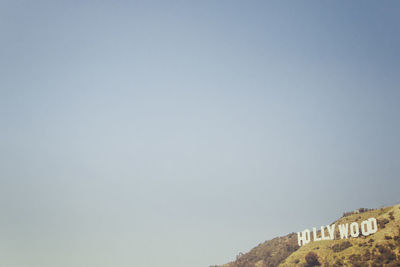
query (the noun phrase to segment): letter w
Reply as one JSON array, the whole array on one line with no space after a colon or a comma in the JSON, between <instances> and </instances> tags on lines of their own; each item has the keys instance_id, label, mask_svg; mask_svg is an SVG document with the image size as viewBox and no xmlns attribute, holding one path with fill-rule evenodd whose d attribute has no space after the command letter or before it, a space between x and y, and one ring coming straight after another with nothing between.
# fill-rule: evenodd
<instances>
[{"instance_id":1,"label":"letter w","mask_svg":"<svg viewBox=\"0 0 400 267\"><path fill-rule=\"evenodd\" d=\"M348 238L348 224L349 223L345 224L338 225L339 227L340 235L341 239Z\"/></svg>"}]
</instances>

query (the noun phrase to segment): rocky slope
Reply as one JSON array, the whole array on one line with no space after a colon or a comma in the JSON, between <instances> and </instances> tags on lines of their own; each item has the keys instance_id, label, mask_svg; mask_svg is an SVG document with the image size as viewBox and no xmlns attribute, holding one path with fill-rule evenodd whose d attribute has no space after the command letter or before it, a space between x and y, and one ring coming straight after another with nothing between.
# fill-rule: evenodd
<instances>
[{"instance_id":1,"label":"rocky slope","mask_svg":"<svg viewBox=\"0 0 400 267\"><path fill-rule=\"evenodd\" d=\"M361 209L356 212L351 213L347 213L341 218L333 223L337 225L355 222L359 223L372 217L376 218L378 223L378 231L368 236L362 236L355 238L350 237L342 239L338 236L333 240L327 240L311 242L300 247L298 245L296 232L285 236L272 239L263 243L252 249L247 253L238 256L236 260L220 267L289 267L296 266L300 267L317 266L323 266L327 267L338 266L366 266L370 267L387 266L387 267L400 266L400 205L393 206L374 210ZM337 231L334 235L340 235Z\"/></svg>"}]
</instances>

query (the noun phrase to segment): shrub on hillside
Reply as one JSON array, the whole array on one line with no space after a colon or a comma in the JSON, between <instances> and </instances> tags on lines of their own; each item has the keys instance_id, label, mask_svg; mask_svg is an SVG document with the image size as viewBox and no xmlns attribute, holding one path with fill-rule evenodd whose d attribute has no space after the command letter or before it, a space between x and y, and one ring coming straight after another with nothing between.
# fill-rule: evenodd
<instances>
[{"instance_id":1,"label":"shrub on hillside","mask_svg":"<svg viewBox=\"0 0 400 267\"><path fill-rule=\"evenodd\" d=\"M337 244L334 245L330 248L335 252L339 252L344 250L348 248L349 247L353 246L352 245L349 241L347 241Z\"/></svg>"},{"instance_id":2,"label":"shrub on hillside","mask_svg":"<svg viewBox=\"0 0 400 267\"><path fill-rule=\"evenodd\" d=\"M321 265L318 259L318 258L317 254L313 252L309 252L305 257L306 262L307 264L306 266L308 267L319 266Z\"/></svg>"},{"instance_id":3,"label":"shrub on hillside","mask_svg":"<svg viewBox=\"0 0 400 267\"><path fill-rule=\"evenodd\" d=\"M390 222L387 218L382 218L384 219L379 219L377 220L378 228L381 229L385 228L385 225Z\"/></svg>"},{"instance_id":4,"label":"shrub on hillside","mask_svg":"<svg viewBox=\"0 0 400 267\"><path fill-rule=\"evenodd\" d=\"M377 254L373 253L372 257L373 263L381 266L384 264L388 264L394 262L396 259L396 254L392 252L390 248L386 246L382 245L376 245L376 247L379 252L379 254Z\"/></svg>"},{"instance_id":5,"label":"shrub on hillside","mask_svg":"<svg viewBox=\"0 0 400 267\"><path fill-rule=\"evenodd\" d=\"M361 255L357 254L354 254L350 255L348 259L351 264L351 266L363 266L363 261L362 263Z\"/></svg>"},{"instance_id":6,"label":"shrub on hillside","mask_svg":"<svg viewBox=\"0 0 400 267\"><path fill-rule=\"evenodd\" d=\"M398 261L394 261L386 265L386 267L399 267L400 265L400 260L396 260Z\"/></svg>"}]
</instances>

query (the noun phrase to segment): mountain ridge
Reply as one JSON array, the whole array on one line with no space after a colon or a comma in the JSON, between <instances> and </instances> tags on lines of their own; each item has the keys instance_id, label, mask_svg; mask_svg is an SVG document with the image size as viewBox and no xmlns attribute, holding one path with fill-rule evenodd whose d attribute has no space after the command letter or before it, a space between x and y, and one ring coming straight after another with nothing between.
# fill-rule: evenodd
<instances>
[{"instance_id":1,"label":"mountain ridge","mask_svg":"<svg viewBox=\"0 0 400 267\"><path fill-rule=\"evenodd\" d=\"M334 267L340 266L381 267L387 267L400 266L400 204L376 209L366 209L362 208L351 212L345 212L342 217L331 224L343 225L350 224L354 222L358 224L371 218L376 218L378 228L377 232L367 236L361 235L357 238L352 237L341 239L339 232L335 232L335 240L327 240L315 241L299 246L297 233L292 233L263 242L246 253L241 253L237 256L236 260L222 265L213 265L209 267L309 267L313 266ZM316 233L321 234L321 229Z\"/></svg>"}]
</instances>

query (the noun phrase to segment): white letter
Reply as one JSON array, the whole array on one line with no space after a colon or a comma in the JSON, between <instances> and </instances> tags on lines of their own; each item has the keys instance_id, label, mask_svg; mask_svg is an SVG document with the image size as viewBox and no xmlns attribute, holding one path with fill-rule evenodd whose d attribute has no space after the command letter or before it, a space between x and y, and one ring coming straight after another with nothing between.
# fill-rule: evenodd
<instances>
[{"instance_id":1,"label":"white letter","mask_svg":"<svg viewBox=\"0 0 400 267\"><path fill-rule=\"evenodd\" d=\"M322 239L317 237L316 229L317 228L313 227L313 240L315 241L319 241Z\"/></svg>"},{"instance_id":2,"label":"white letter","mask_svg":"<svg viewBox=\"0 0 400 267\"><path fill-rule=\"evenodd\" d=\"M298 233L298 245L301 246L306 244L310 242L310 230L307 229L302 232L298 232L297 235Z\"/></svg>"},{"instance_id":3,"label":"white letter","mask_svg":"<svg viewBox=\"0 0 400 267\"><path fill-rule=\"evenodd\" d=\"M352 237L358 237L359 235L359 227L357 222L354 222L350 224L350 232Z\"/></svg>"},{"instance_id":4,"label":"white letter","mask_svg":"<svg viewBox=\"0 0 400 267\"><path fill-rule=\"evenodd\" d=\"M341 239L348 238L348 224L341 224L343 225L339 225L339 227L340 235Z\"/></svg>"},{"instance_id":5,"label":"white letter","mask_svg":"<svg viewBox=\"0 0 400 267\"><path fill-rule=\"evenodd\" d=\"M321 226L321 239L324 240L329 240L330 239L329 236L325 236L325 233L324 226Z\"/></svg>"},{"instance_id":6,"label":"white letter","mask_svg":"<svg viewBox=\"0 0 400 267\"><path fill-rule=\"evenodd\" d=\"M334 224L330 226L328 225L326 226L328 230L329 234L331 240L334 240L334 234L335 224Z\"/></svg>"},{"instance_id":7,"label":"white letter","mask_svg":"<svg viewBox=\"0 0 400 267\"><path fill-rule=\"evenodd\" d=\"M369 231L369 222L370 221L366 220L362 222L361 225L361 232L364 236L368 236L370 234Z\"/></svg>"},{"instance_id":8,"label":"white letter","mask_svg":"<svg viewBox=\"0 0 400 267\"><path fill-rule=\"evenodd\" d=\"M371 234L376 233L378 229L377 222L378 221L374 218L370 218L368 219L369 223L368 232Z\"/></svg>"}]
</instances>

